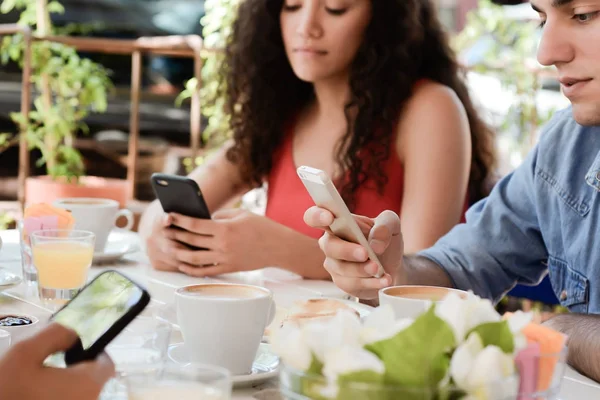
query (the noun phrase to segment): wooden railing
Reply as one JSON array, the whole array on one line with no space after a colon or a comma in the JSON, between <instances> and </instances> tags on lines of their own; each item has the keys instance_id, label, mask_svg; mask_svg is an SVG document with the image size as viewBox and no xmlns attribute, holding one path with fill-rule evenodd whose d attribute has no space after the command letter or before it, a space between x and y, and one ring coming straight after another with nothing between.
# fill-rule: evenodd
<instances>
[{"instance_id":1,"label":"wooden railing","mask_svg":"<svg viewBox=\"0 0 600 400\"><path fill-rule=\"evenodd\" d=\"M202 39L199 35L179 36L143 37L133 40L59 36L36 37L29 28L13 24L0 24L0 36L16 34L20 33L24 36L25 44L21 90L21 112L26 115L31 110L31 46L34 41L47 41L66 44L79 51L111 54L130 55L132 59L131 75L129 137L127 172L127 180L129 189L128 200L133 200L135 196L135 181L139 142L139 113L142 73L142 54L148 54L187 58L192 58L194 62L194 75L199 85L191 96L190 128L192 156L196 156L201 144L201 107L199 93L202 86L202 80L201 76L202 64L201 52L205 51L212 52L221 50L204 48ZM20 135L19 143L18 199L22 207L25 203L25 181L29 174L30 159L26 135Z\"/></svg>"}]
</instances>

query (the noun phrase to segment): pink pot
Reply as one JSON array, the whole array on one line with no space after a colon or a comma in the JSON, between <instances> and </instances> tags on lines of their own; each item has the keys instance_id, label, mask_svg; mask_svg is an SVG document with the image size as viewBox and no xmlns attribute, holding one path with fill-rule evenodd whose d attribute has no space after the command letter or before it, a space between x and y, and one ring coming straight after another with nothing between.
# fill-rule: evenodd
<instances>
[{"instance_id":1,"label":"pink pot","mask_svg":"<svg viewBox=\"0 0 600 400\"><path fill-rule=\"evenodd\" d=\"M53 179L49 176L39 176L26 179L26 204L45 203L50 204L56 200L62 198L82 197L91 198L101 198L116 200L122 208L126 207L128 198L128 188L127 181L122 179L106 178L90 176L81 177L77 183L70 183L63 179Z\"/></svg>"}]
</instances>

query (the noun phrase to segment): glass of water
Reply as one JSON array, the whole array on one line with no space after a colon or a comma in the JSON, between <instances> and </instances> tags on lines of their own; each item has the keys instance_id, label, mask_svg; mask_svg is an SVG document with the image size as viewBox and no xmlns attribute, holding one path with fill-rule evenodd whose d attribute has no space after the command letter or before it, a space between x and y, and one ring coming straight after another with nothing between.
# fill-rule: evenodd
<instances>
[{"instance_id":1,"label":"glass of water","mask_svg":"<svg viewBox=\"0 0 600 400\"><path fill-rule=\"evenodd\" d=\"M217 366L198 364L181 365L164 363L157 363L152 365L144 364L136 366L131 365L127 372L122 378L125 382L129 400L162 400L166 399L193 400L201 399L206 400L231 400L232 385L231 376L228 370Z\"/></svg>"},{"instance_id":2,"label":"glass of water","mask_svg":"<svg viewBox=\"0 0 600 400\"><path fill-rule=\"evenodd\" d=\"M139 315L106 347L106 351L115 364L116 369L119 374L126 373L130 366L138 367L140 365L153 365L159 362L163 362L167 360L172 327L168 322L152 316Z\"/></svg>"}]
</instances>

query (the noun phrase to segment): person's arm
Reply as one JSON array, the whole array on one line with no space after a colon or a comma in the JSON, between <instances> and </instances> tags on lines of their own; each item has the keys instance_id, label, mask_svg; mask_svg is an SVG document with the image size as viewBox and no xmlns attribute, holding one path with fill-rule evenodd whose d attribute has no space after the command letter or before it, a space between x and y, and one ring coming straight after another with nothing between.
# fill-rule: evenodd
<instances>
[{"instance_id":1,"label":"person's arm","mask_svg":"<svg viewBox=\"0 0 600 400\"><path fill-rule=\"evenodd\" d=\"M314 206L305 213L305 222L310 226L326 230L319 243L326 256L325 268L331 273L334 281L341 289L361 299L375 300L379 289L395 284L414 284L450 286L465 290L471 290L479 296L497 301L517 283L534 284L540 281L546 270L544 263L548 256L547 250L540 231L537 212L535 169L539 147L536 148L520 167L497 184L489 197L473 206L467 213L467 222L456 226L432 247L417 254L418 257L404 257L403 238L400 221L395 213L387 210L374 219L357 216L356 221L363 224L362 229L385 269L386 275L381 278L372 278L378 269L373 262L369 262L366 251L360 245L348 242L334 236L327 228L333 219L331 212Z\"/></svg>"},{"instance_id":2,"label":"person's arm","mask_svg":"<svg viewBox=\"0 0 600 400\"><path fill-rule=\"evenodd\" d=\"M551 328L568 335L568 364L581 373L600 383L600 334L600 315L561 314L543 323Z\"/></svg>"},{"instance_id":3,"label":"person's arm","mask_svg":"<svg viewBox=\"0 0 600 400\"><path fill-rule=\"evenodd\" d=\"M58 324L53 323L33 336L15 344L0 359L0 398L5 399L36 400L97 400L106 382L114 376L115 368L111 359L104 353L100 354L95 360L82 362L66 368L45 367L43 364L47 357L58 352L63 352L70 348L77 340L77 333Z\"/></svg>"},{"instance_id":4,"label":"person's arm","mask_svg":"<svg viewBox=\"0 0 600 400\"><path fill-rule=\"evenodd\" d=\"M189 176L197 182L202 191L203 196L210 211L215 212L226 204L232 199L251 189L243 184L238 167L227 159L226 154L227 150L231 147L231 143L228 143L209 157L204 164L196 168ZM147 208L144 212L140 221L139 232L143 239L148 238L152 233L158 218L163 218L163 210L158 200L154 200Z\"/></svg>"},{"instance_id":5,"label":"person's arm","mask_svg":"<svg viewBox=\"0 0 600 400\"><path fill-rule=\"evenodd\" d=\"M488 198L482 200L470 208L466 216L466 223L457 225L431 248L418 253L442 267L455 287L465 290L471 290L479 296L497 301L517 283L534 285L538 283L547 269L544 263L549 255L540 230L537 212L537 195L536 168L539 149L539 144L528 156L521 166L498 182ZM418 279L419 273L410 279ZM541 141L548 140L544 136Z\"/></svg>"},{"instance_id":6,"label":"person's arm","mask_svg":"<svg viewBox=\"0 0 600 400\"><path fill-rule=\"evenodd\" d=\"M467 189L471 159L471 143L469 123L464 107L454 92L446 86L433 82L420 85L401 115L397 139L397 150L404 168L404 190L400 214L405 253L410 254L432 246L437 240L459 223L465 208Z\"/></svg>"},{"instance_id":7,"label":"person's arm","mask_svg":"<svg viewBox=\"0 0 600 400\"><path fill-rule=\"evenodd\" d=\"M241 209L224 209L213 214L212 220L206 220L187 218L177 215L173 216L173 222L185 230L180 231L169 230L170 239L184 242L209 250L195 251L183 248L176 250L170 257L179 262L178 269L191 276L203 277L247 270L254 270L270 266L276 266L298 274L309 279L326 279L331 278L323 266L324 256L318 245L318 241L270 219Z\"/></svg>"}]
</instances>

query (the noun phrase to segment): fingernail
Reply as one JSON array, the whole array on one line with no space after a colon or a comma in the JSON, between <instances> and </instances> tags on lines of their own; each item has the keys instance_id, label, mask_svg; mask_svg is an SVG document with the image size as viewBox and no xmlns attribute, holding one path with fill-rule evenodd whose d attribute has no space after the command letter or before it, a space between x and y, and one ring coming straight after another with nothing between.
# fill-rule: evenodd
<instances>
[{"instance_id":1,"label":"fingernail","mask_svg":"<svg viewBox=\"0 0 600 400\"><path fill-rule=\"evenodd\" d=\"M359 248L354 251L354 256L357 261L364 261L366 258L366 254L364 250L365 249Z\"/></svg>"},{"instance_id":2,"label":"fingernail","mask_svg":"<svg viewBox=\"0 0 600 400\"><path fill-rule=\"evenodd\" d=\"M329 223L329 219L327 213L323 212L320 212L319 219L319 221L323 224L327 224Z\"/></svg>"},{"instance_id":3,"label":"fingernail","mask_svg":"<svg viewBox=\"0 0 600 400\"><path fill-rule=\"evenodd\" d=\"M370 241L370 245L373 250L374 251L378 253L383 251L385 244L383 241L375 239L374 239Z\"/></svg>"},{"instance_id":4,"label":"fingernail","mask_svg":"<svg viewBox=\"0 0 600 400\"><path fill-rule=\"evenodd\" d=\"M380 284L385 287L390 286L391 284L390 280L388 276L386 276L380 279Z\"/></svg>"}]
</instances>

